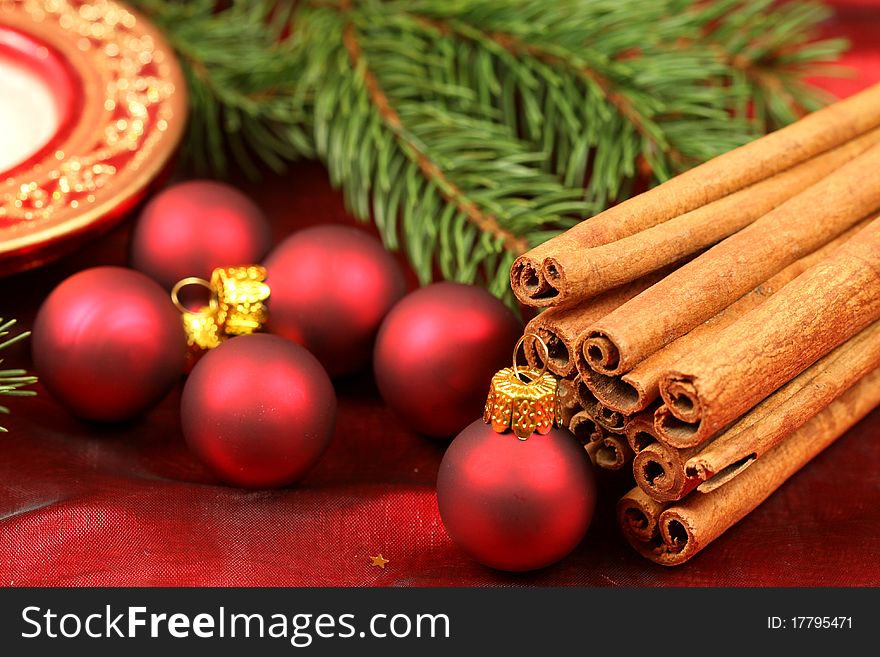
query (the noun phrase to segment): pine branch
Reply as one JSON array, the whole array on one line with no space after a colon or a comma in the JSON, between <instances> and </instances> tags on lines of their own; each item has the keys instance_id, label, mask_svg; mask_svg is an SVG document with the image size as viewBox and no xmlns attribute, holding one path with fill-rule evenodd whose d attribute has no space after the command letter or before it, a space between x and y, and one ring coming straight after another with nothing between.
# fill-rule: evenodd
<instances>
[{"instance_id":1,"label":"pine branch","mask_svg":"<svg viewBox=\"0 0 880 657\"><path fill-rule=\"evenodd\" d=\"M814 41L813 29L828 14L819 4L790 2L778 6L767 0L656 0L371 0L235 1L219 11L213 1L136 0L166 31L182 59L191 89L193 112L189 143L198 163L223 172L228 152L250 172L260 160L276 169L297 156L320 157L357 218L375 221L388 248L404 248L422 282L436 277L484 284L508 301L507 268L517 254L628 195L638 182L652 184L787 122L822 103L821 96L804 82L818 62L835 58L844 44L838 41Z\"/></svg>"},{"instance_id":2,"label":"pine branch","mask_svg":"<svg viewBox=\"0 0 880 657\"><path fill-rule=\"evenodd\" d=\"M731 66L748 89L748 95L760 131L765 132L779 128L824 105L832 99L828 94L805 83L805 78L820 74L838 76L843 72L839 67L821 65L835 61L849 44L845 39L817 40L817 26L831 17L832 11L820 3L798 2L775 3L771 0L725 0L705 6L693 19L703 27L701 41L713 48L719 60Z\"/></svg>"},{"instance_id":3,"label":"pine branch","mask_svg":"<svg viewBox=\"0 0 880 657\"><path fill-rule=\"evenodd\" d=\"M0 396L34 396L37 392L30 390L23 390L20 388L37 382L37 377L27 375L26 371L19 369L0 370ZM24 332L10 338L0 341L0 351L13 345L27 338L31 332ZM0 317L0 340L8 335L15 324L15 320L5 321ZM10 409L0 404L0 413L8 414ZM0 426L0 432L7 432L6 427ZM4 361L0 359L0 365Z\"/></svg>"},{"instance_id":4,"label":"pine branch","mask_svg":"<svg viewBox=\"0 0 880 657\"><path fill-rule=\"evenodd\" d=\"M363 67L363 81L371 101L383 122L394 133L399 146L418 167L424 176L446 202L455 206L477 229L499 241L504 248L518 255L526 251L528 247L527 240L502 227L494 215L485 213L453 182L446 175L411 136L367 63ZM343 42L355 69L361 68L363 57L354 24L349 21L344 28Z\"/></svg>"},{"instance_id":5,"label":"pine branch","mask_svg":"<svg viewBox=\"0 0 880 657\"><path fill-rule=\"evenodd\" d=\"M498 71L499 85L482 94L503 111L504 120L535 147L546 153L548 165L570 186L586 186L586 196L602 208L620 196L621 189L637 175L640 161L648 165L657 180L742 143L752 135L745 122L731 119L728 109L746 92L732 85L729 70L709 49L692 46L685 54L667 43L682 35L681 27L668 20L669 3L654 3L635 13L632 2L584 2L584 10L564 17L543 11L542 2L515 3L531 10L513 25L504 12L454 13L431 1L403 4L422 26L480 45L479 53L490 53L494 60L479 67L480 73L456 81L464 86L480 88L482 71ZM467 63L456 70L473 70ZM506 26L516 31L500 32Z\"/></svg>"},{"instance_id":6,"label":"pine branch","mask_svg":"<svg viewBox=\"0 0 880 657\"><path fill-rule=\"evenodd\" d=\"M303 53L292 46L293 42L283 38L295 3L283 0L235 0L225 9L218 11L214 0L136 0L133 4L161 27L178 55L186 77L192 113L184 153L193 169L202 174L212 173L222 176L228 174L228 154L232 154L238 167L253 177L257 176L259 161L280 173L286 163L303 155L312 156L311 142L307 132L306 89L297 83Z\"/></svg>"},{"instance_id":7,"label":"pine branch","mask_svg":"<svg viewBox=\"0 0 880 657\"><path fill-rule=\"evenodd\" d=\"M317 154L327 163L332 182L343 187L350 210L363 219L373 216L387 245L395 249L402 234L407 253L421 281L432 280L435 265L445 279L483 283L501 297L507 288L507 270L514 257L528 247L528 228L543 225L571 225L564 213L587 211L579 189L567 189L553 176L535 166L543 156L530 150L504 125L448 108L460 88L438 83L432 65L425 66L424 49L412 44L391 58L382 55L395 42L382 30L374 31L371 15L320 7L297 19L308 23L301 33L315 37L306 47L315 54L302 80L315 84L314 134ZM428 103L420 101L417 88L429 87L446 102ZM340 44L322 37L341 29L345 36Z\"/></svg>"}]
</instances>

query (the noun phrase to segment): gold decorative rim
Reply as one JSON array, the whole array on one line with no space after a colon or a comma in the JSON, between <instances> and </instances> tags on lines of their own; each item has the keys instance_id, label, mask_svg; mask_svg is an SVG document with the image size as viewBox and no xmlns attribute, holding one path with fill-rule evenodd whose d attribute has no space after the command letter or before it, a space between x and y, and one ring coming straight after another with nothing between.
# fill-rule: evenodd
<instances>
[{"instance_id":1,"label":"gold decorative rim","mask_svg":"<svg viewBox=\"0 0 880 657\"><path fill-rule=\"evenodd\" d=\"M161 172L179 144L186 122L186 84L173 52L157 29L137 13L114 0L0 0L0 23L38 39L57 51L78 76L83 102L73 128L49 153L27 169L0 181L0 258L36 250L39 246L81 233L131 200Z\"/></svg>"}]
</instances>

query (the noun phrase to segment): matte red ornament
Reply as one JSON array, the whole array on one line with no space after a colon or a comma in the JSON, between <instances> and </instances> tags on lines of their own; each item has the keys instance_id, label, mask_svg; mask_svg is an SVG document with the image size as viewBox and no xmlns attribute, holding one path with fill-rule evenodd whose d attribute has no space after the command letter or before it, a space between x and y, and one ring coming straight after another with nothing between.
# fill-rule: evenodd
<instances>
[{"instance_id":1,"label":"matte red ornament","mask_svg":"<svg viewBox=\"0 0 880 657\"><path fill-rule=\"evenodd\" d=\"M318 226L299 231L286 239L272 251L264 263L268 271L267 282L271 290L268 330L303 345L316 356L332 377L343 376L360 370L369 362L376 333L382 320L394 304L404 295L406 288L401 268L378 240L363 231L348 226Z\"/></svg>"},{"instance_id":2,"label":"matte red ornament","mask_svg":"<svg viewBox=\"0 0 880 657\"><path fill-rule=\"evenodd\" d=\"M71 412L82 418L101 421L120 421L130 419L144 413L163 397L180 377L184 366L186 347L181 321L167 294L158 284L139 272L119 267L97 267L77 273L60 284L43 303L34 322L32 341L34 363L41 382Z\"/></svg>"},{"instance_id":3,"label":"matte red ornament","mask_svg":"<svg viewBox=\"0 0 880 657\"><path fill-rule=\"evenodd\" d=\"M541 568L562 559L580 543L592 520L596 496L595 482L587 454L568 431L554 428L546 435L533 435L525 441L510 433L498 434L480 419L468 426L450 445L440 465L437 486L438 507L445 528L454 542L478 562L497 569L509 571L525 571Z\"/></svg>"},{"instance_id":4,"label":"matte red ornament","mask_svg":"<svg viewBox=\"0 0 880 657\"><path fill-rule=\"evenodd\" d=\"M452 437L482 413L490 383L495 372L509 362L511 351L520 334L521 324L503 303L482 288L455 283L437 283L411 293L393 308L381 326L374 351L374 372L381 394L388 406L413 430L436 437Z\"/></svg>"},{"instance_id":5,"label":"matte red ornament","mask_svg":"<svg viewBox=\"0 0 880 657\"><path fill-rule=\"evenodd\" d=\"M181 415L183 434L189 447L218 477L229 484L250 488L270 488L288 485L298 480L314 465L329 444L334 431L336 408L335 393L329 378L317 360L304 348L281 337L265 334L254 334L232 338L205 354L194 368L185 385L181 402Z\"/></svg>"},{"instance_id":6,"label":"matte red ornament","mask_svg":"<svg viewBox=\"0 0 880 657\"><path fill-rule=\"evenodd\" d=\"M206 180L195 180L171 186L159 193L146 205L136 225L132 241L131 263L133 267L153 278L167 289L183 278L192 276L209 279L214 268L258 263L269 249L271 238L268 222L259 207L243 193L230 185Z\"/></svg>"}]
</instances>

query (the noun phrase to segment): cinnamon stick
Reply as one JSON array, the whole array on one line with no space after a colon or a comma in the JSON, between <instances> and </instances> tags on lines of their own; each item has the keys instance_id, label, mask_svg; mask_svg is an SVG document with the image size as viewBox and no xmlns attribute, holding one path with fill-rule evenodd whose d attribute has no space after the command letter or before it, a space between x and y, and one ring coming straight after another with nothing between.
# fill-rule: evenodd
<instances>
[{"instance_id":1,"label":"cinnamon stick","mask_svg":"<svg viewBox=\"0 0 880 657\"><path fill-rule=\"evenodd\" d=\"M592 392L578 376L575 380L575 389L581 408L587 412L594 417L596 408L599 404L598 400Z\"/></svg>"},{"instance_id":2,"label":"cinnamon stick","mask_svg":"<svg viewBox=\"0 0 880 657\"><path fill-rule=\"evenodd\" d=\"M585 449L593 464L604 469L613 470L620 470L631 461L633 454L626 440L625 436L610 432L597 423L591 414L582 410L575 414L571 419L568 426L570 431Z\"/></svg>"},{"instance_id":3,"label":"cinnamon stick","mask_svg":"<svg viewBox=\"0 0 880 657\"><path fill-rule=\"evenodd\" d=\"M570 431L585 448L589 443L599 441L606 435L607 431L597 424L593 418L588 412L581 410L573 415L567 425Z\"/></svg>"},{"instance_id":4,"label":"cinnamon stick","mask_svg":"<svg viewBox=\"0 0 880 657\"><path fill-rule=\"evenodd\" d=\"M675 447L691 447L702 442L850 337L880 318L880 218L875 218L832 255L809 269L762 304L722 331L711 344L692 352L678 362L662 379L660 389L664 402L655 415L655 427L663 440Z\"/></svg>"},{"instance_id":5,"label":"cinnamon stick","mask_svg":"<svg viewBox=\"0 0 880 657\"><path fill-rule=\"evenodd\" d=\"M647 531L635 532L632 517L624 517L628 509L636 508L630 493L618 505L618 517L625 536L640 554L662 565L677 565L687 561L759 505L790 477L866 415L880 402L880 370L874 370L860 381L726 484L708 493L694 493L681 502L667 507L661 511L657 520L659 534L646 540ZM655 512L659 506L648 510Z\"/></svg>"},{"instance_id":6,"label":"cinnamon stick","mask_svg":"<svg viewBox=\"0 0 880 657\"><path fill-rule=\"evenodd\" d=\"M581 406L577 393L575 380L571 378L563 378L558 381L556 394L557 398L557 425L564 427L568 427L573 416L581 410Z\"/></svg>"},{"instance_id":7,"label":"cinnamon stick","mask_svg":"<svg viewBox=\"0 0 880 657\"><path fill-rule=\"evenodd\" d=\"M600 402L597 402L592 412L594 420L602 427L608 431L623 433L626 422L626 416L618 411L609 408Z\"/></svg>"},{"instance_id":8,"label":"cinnamon stick","mask_svg":"<svg viewBox=\"0 0 880 657\"><path fill-rule=\"evenodd\" d=\"M524 254L515 261L511 269L511 285L517 297L526 305L539 306L556 305L571 294L565 275L569 268L577 265L583 250L619 240L693 210L758 182L856 138L880 125L880 84L809 115L793 124L722 155L679 175L652 189L607 210Z\"/></svg>"},{"instance_id":9,"label":"cinnamon stick","mask_svg":"<svg viewBox=\"0 0 880 657\"><path fill-rule=\"evenodd\" d=\"M588 364L583 352L587 334L583 335L576 348L576 363L580 378L600 402L610 408L626 414L640 413L660 397L659 385L662 377L675 363L689 353L712 343L720 332L744 315L761 304L785 285L835 251L858 231L870 222L867 218L817 250L798 260L758 286L710 319L648 357L624 375L610 376L595 371ZM653 424L653 410L650 418Z\"/></svg>"},{"instance_id":10,"label":"cinnamon stick","mask_svg":"<svg viewBox=\"0 0 880 657\"><path fill-rule=\"evenodd\" d=\"M700 447L678 449L660 442L656 442L647 446L635 456L633 464L634 479L638 487L655 500L662 502L678 501L695 488L699 482L685 476L686 462L699 451Z\"/></svg>"},{"instance_id":11,"label":"cinnamon stick","mask_svg":"<svg viewBox=\"0 0 880 657\"><path fill-rule=\"evenodd\" d=\"M609 291L593 299L588 299L574 305L554 307L540 313L528 322L524 331L524 335L533 334L537 335L546 343L548 358L547 367L555 375L561 377L570 377L576 373L575 357L576 347L582 335L589 325L610 312L660 280L671 270L663 270ZM534 339L527 339L524 350L527 361L531 367L539 369L543 367L543 351Z\"/></svg>"},{"instance_id":12,"label":"cinnamon stick","mask_svg":"<svg viewBox=\"0 0 880 657\"><path fill-rule=\"evenodd\" d=\"M556 303L565 305L580 299L589 298L631 281L702 250L735 233L824 177L880 141L880 129L874 129L864 135L736 192L622 239L584 250L561 271L558 280L559 294L555 299Z\"/></svg>"},{"instance_id":13,"label":"cinnamon stick","mask_svg":"<svg viewBox=\"0 0 880 657\"><path fill-rule=\"evenodd\" d=\"M567 426L576 439L583 445L594 464L605 469L614 470L619 470L632 460L633 453L624 435L613 432L607 428L607 421L600 422L597 415L604 407L593 399L588 397L585 409L578 403L580 410L573 414L568 421ZM564 379L559 382L566 381L566 388L578 386L579 379ZM590 394L587 388L582 388L586 395ZM572 394L566 389L566 396Z\"/></svg>"},{"instance_id":14,"label":"cinnamon stick","mask_svg":"<svg viewBox=\"0 0 880 657\"><path fill-rule=\"evenodd\" d=\"M661 514L668 505L655 501L644 493L640 488L636 487L630 491L619 500L616 508L618 523L624 534L631 542L648 543L658 535L658 521Z\"/></svg>"},{"instance_id":15,"label":"cinnamon stick","mask_svg":"<svg viewBox=\"0 0 880 657\"><path fill-rule=\"evenodd\" d=\"M607 470L617 471L630 463L633 457L633 453L624 435L617 433L608 432L599 440L590 442L585 447L588 454L595 465Z\"/></svg>"},{"instance_id":16,"label":"cinnamon stick","mask_svg":"<svg viewBox=\"0 0 880 657\"><path fill-rule=\"evenodd\" d=\"M657 441L657 435L654 426L654 409L647 409L644 411L628 417L624 428L624 432L631 448L636 455L648 446Z\"/></svg>"},{"instance_id":17,"label":"cinnamon stick","mask_svg":"<svg viewBox=\"0 0 880 657\"><path fill-rule=\"evenodd\" d=\"M716 438L703 445L682 449L665 444L662 437L636 454L633 464L635 482L646 494L659 501L677 501L696 488L706 493L729 481L863 377L880 366L880 322L876 322L812 365L764 400Z\"/></svg>"},{"instance_id":18,"label":"cinnamon stick","mask_svg":"<svg viewBox=\"0 0 880 657\"><path fill-rule=\"evenodd\" d=\"M609 409L599 402L593 394L580 378L576 377L573 381L574 382L576 394L581 407L586 414L597 424L606 431L623 432L626 421L626 416L618 412Z\"/></svg>"},{"instance_id":19,"label":"cinnamon stick","mask_svg":"<svg viewBox=\"0 0 880 657\"><path fill-rule=\"evenodd\" d=\"M880 366L880 322L875 322L817 362L755 407L733 426L694 454L686 456L691 450L681 450L678 455L687 458L682 474L688 482L682 489L688 490L698 483L700 491L708 492L737 476L787 435L829 404L867 374Z\"/></svg>"},{"instance_id":20,"label":"cinnamon stick","mask_svg":"<svg viewBox=\"0 0 880 657\"><path fill-rule=\"evenodd\" d=\"M793 262L825 244L880 206L880 187L873 179L880 168L880 145L876 145L844 165L818 183L790 199L742 230L721 242L601 319L590 328L584 347L586 358L592 368L604 374L613 375L629 371L639 362L718 313L737 299Z\"/></svg>"}]
</instances>

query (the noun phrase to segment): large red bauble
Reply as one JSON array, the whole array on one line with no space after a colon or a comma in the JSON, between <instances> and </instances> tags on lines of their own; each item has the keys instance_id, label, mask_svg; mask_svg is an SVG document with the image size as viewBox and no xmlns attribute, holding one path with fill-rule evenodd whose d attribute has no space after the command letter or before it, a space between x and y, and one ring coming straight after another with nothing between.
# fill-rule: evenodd
<instances>
[{"instance_id":1,"label":"large red bauble","mask_svg":"<svg viewBox=\"0 0 880 657\"><path fill-rule=\"evenodd\" d=\"M374 352L374 369L377 383L385 402L412 429L436 437L452 437L482 412L492 376L499 369L509 365L513 348L521 331L521 325L512 312L497 299L481 288L455 283L437 283L411 293L393 308L380 328Z\"/></svg>"},{"instance_id":2,"label":"large red bauble","mask_svg":"<svg viewBox=\"0 0 880 657\"><path fill-rule=\"evenodd\" d=\"M251 488L279 487L295 482L317 461L331 440L335 424L336 398L329 378L316 359L302 347L280 337L264 334L254 334L233 338L204 355L194 368L185 385L181 402L182 429L188 445L217 476L229 484Z\"/></svg>"},{"instance_id":3,"label":"large red bauble","mask_svg":"<svg viewBox=\"0 0 880 657\"><path fill-rule=\"evenodd\" d=\"M232 186L212 181L197 180L171 186L156 195L143 210L134 231L131 256L132 266L150 276L169 289L178 281L186 277L194 276L209 279L214 268L259 263L269 248L271 239L269 226L262 212L252 200Z\"/></svg>"},{"instance_id":4,"label":"large red bauble","mask_svg":"<svg viewBox=\"0 0 880 657\"><path fill-rule=\"evenodd\" d=\"M405 282L400 266L375 238L358 229L345 226L319 226L300 231L289 237L271 252L265 263L268 271L267 280L270 289L268 330L303 345L316 356L332 377L354 373L369 362L374 338L381 322L389 310L405 294Z\"/></svg>"},{"instance_id":5,"label":"large red bauble","mask_svg":"<svg viewBox=\"0 0 880 657\"><path fill-rule=\"evenodd\" d=\"M512 433L498 434L480 419L467 427L450 445L441 463L438 476L437 493L440 515L449 535L456 544L480 563L500 570L521 571L537 569L554 563L572 551L582 539L592 519L596 499L595 481L586 453L569 432L553 428L548 435L534 435L522 442Z\"/></svg>"},{"instance_id":6,"label":"large red bauble","mask_svg":"<svg viewBox=\"0 0 880 657\"><path fill-rule=\"evenodd\" d=\"M118 421L130 419L146 411L165 394L180 377L184 367L186 346L180 315L173 306L167 293L155 282L138 272L118 267L97 267L77 273L60 284L43 303L34 323L32 344L35 367L44 386L75 415L89 420Z\"/></svg>"}]
</instances>

